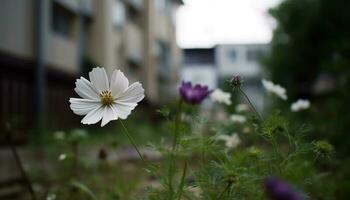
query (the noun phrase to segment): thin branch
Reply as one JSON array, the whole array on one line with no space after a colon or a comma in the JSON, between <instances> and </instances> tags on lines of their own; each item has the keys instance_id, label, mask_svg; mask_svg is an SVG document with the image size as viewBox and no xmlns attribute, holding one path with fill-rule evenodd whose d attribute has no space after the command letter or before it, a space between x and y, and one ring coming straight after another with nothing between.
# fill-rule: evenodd
<instances>
[{"instance_id":1,"label":"thin branch","mask_svg":"<svg viewBox=\"0 0 350 200\"><path fill-rule=\"evenodd\" d=\"M32 185L25 171L22 163L17 152L15 145L13 144L11 136L9 132L6 135L6 139L14 156L16 163L18 166L20 170L22 177L24 180L31 195L33 200L35 200L37 199Z\"/></svg>"}]
</instances>

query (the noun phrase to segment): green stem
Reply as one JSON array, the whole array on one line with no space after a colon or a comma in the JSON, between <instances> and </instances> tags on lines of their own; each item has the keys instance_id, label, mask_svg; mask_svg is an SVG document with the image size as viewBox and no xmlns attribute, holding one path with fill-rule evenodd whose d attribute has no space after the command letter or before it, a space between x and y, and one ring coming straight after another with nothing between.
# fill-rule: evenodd
<instances>
[{"instance_id":1,"label":"green stem","mask_svg":"<svg viewBox=\"0 0 350 200\"><path fill-rule=\"evenodd\" d=\"M173 197L174 192L173 185L174 168L174 155L170 155L170 162L168 174L169 178L168 176L168 185L170 193L170 199L174 198Z\"/></svg>"},{"instance_id":2,"label":"green stem","mask_svg":"<svg viewBox=\"0 0 350 200\"><path fill-rule=\"evenodd\" d=\"M171 199L174 192L173 187L173 179L174 175L173 168L175 164L175 153L178 143L179 133L179 129L180 117L182 105L182 100L179 100L177 114L176 112L175 120L175 124L174 137L172 147L172 153L170 156L169 174L169 189L171 192Z\"/></svg>"},{"instance_id":3,"label":"green stem","mask_svg":"<svg viewBox=\"0 0 350 200\"><path fill-rule=\"evenodd\" d=\"M12 139L9 132L6 135L6 139L14 156L16 163L18 166L22 175L22 177L24 180L31 195L33 200L35 200L37 199L32 185L25 171L22 163L20 159L15 146L12 141Z\"/></svg>"},{"instance_id":4,"label":"green stem","mask_svg":"<svg viewBox=\"0 0 350 200\"><path fill-rule=\"evenodd\" d=\"M227 184L227 186L225 188L220 194L217 199L218 200L220 200L230 187L231 185L231 183Z\"/></svg>"},{"instance_id":5,"label":"green stem","mask_svg":"<svg viewBox=\"0 0 350 200\"><path fill-rule=\"evenodd\" d=\"M187 168L187 161L186 159L185 164L183 170L183 172L180 184L178 190L178 200L180 200L182 196L183 190L185 179Z\"/></svg>"},{"instance_id":6,"label":"green stem","mask_svg":"<svg viewBox=\"0 0 350 200\"><path fill-rule=\"evenodd\" d=\"M76 141L72 142L72 147L73 157L74 155L73 160L73 173L76 178L78 178L78 174L79 170L78 166L79 160L79 150L78 143L79 142Z\"/></svg>"},{"instance_id":7,"label":"green stem","mask_svg":"<svg viewBox=\"0 0 350 200\"><path fill-rule=\"evenodd\" d=\"M138 148L136 143L132 137L129 133L123 122L120 120L119 120L124 130L125 135L126 135L133 146L137 152L139 156L144 163L146 163L145 159L144 158Z\"/></svg>"},{"instance_id":8,"label":"green stem","mask_svg":"<svg viewBox=\"0 0 350 200\"><path fill-rule=\"evenodd\" d=\"M262 117L261 116L253 104L250 100L246 93L240 88L239 89L240 93L241 92L248 102L250 106L256 114L261 121L262 121Z\"/></svg>"},{"instance_id":9,"label":"green stem","mask_svg":"<svg viewBox=\"0 0 350 200\"><path fill-rule=\"evenodd\" d=\"M175 150L178 144L179 130L180 116L183 102L181 99L178 104L178 108L175 120L175 131L173 145L173 150Z\"/></svg>"}]
</instances>

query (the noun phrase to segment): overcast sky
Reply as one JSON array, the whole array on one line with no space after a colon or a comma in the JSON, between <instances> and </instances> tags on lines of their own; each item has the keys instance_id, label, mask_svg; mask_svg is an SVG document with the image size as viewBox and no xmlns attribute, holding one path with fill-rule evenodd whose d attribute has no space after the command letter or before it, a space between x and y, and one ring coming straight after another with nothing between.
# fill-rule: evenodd
<instances>
[{"instance_id":1,"label":"overcast sky","mask_svg":"<svg viewBox=\"0 0 350 200\"><path fill-rule=\"evenodd\" d=\"M267 43L271 40L274 23L267 13L268 8L272 7L278 4L282 0L184 0L185 4L184 6L180 7L177 17L177 32L179 45L184 48L203 47L209 47L216 44L239 43Z\"/></svg>"}]
</instances>

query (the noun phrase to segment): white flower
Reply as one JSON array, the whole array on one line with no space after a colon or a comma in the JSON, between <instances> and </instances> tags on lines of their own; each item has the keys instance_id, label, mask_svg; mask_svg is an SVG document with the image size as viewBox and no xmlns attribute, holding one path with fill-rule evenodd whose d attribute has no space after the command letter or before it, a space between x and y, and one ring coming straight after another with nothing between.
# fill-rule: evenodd
<instances>
[{"instance_id":1,"label":"white flower","mask_svg":"<svg viewBox=\"0 0 350 200\"><path fill-rule=\"evenodd\" d=\"M267 79L262 79L262 83L264 87L267 91L276 95L282 99L285 100L287 99L287 97L285 88L284 88L277 84L275 84L271 81L265 80Z\"/></svg>"},{"instance_id":2,"label":"white flower","mask_svg":"<svg viewBox=\"0 0 350 200\"><path fill-rule=\"evenodd\" d=\"M244 112L249 111L249 108L247 104L240 103L242 104L238 104L235 108L236 112Z\"/></svg>"},{"instance_id":3,"label":"white flower","mask_svg":"<svg viewBox=\"0 0 350 200\"><path fill-rule=\"evenodd\" d=\"M233 133L231 136L227 135L220 135L215 139L220 140L224 140L225 142L225 146L226 144L227 148L232 149L237 147L241 142L241 141L237 133Z\"/></svg>"},{"instance_id":4,"label":"white flower","mask_svg":"<svg viewBox=\"0 0 350 200\"><path fill-rule=\"evenodd\" d=\"M47 195L46 200L56 200L56 195L52 193L51 193Z\"/></svg>"},{"instance_id":5,"label":"white flower","mask_svg":"<svg viewBox=\"0 0 350 200\"><path fill-rule=\"evenodd\" d=\"M62 161L66 159L67 157L67 155L65 154L60 154L59 156L59 160Z\"/></svg>"},{"instance_id":6,"label":"white flower","mask_svg":"<svg viewBox=\"0 0 350 200\"><path fill-rule=\"evenodd\" d=\"M233 114L230 116L230 120L236 123L245 123L246 121L246 117L243 115Z\"/></svg>"},{"instance_id":7,"label":"white flower","mask_svg":"<svg viewBox=\"0 0 350 200\"><path fill-rule=\"evenodd\" d=\"M128 80L120 70L114 70L110 80L108 78L104 68L94 68L89 74L90 81L82 77L76 81L76 85L75 92L82 98L70 98L70 107L76 115L86 115L80 122L84 124L94 124L102 119L101 127L105 125L111 120L126 119L131 112L144 97L144 90L142 86L138 81L130 85Z\"/></svg>"},{"instance_id":8,"label":"white flower","mask_svg":"<svg viewBox=\"0 0 350 200\"><path fill-rule=\"evenodd\" d=\"M54 132L54 138L57 140L64 140L66 136L66 133L63 131L58 131Z\"/></svg>"},{"instance_id":9,"label":"white flower","mask_svg":"<svg viewBox=\"0 0 350 200\"><path fill-rule=\"evenodd\" d=\"M216 89L211 93L210 98L214 101L215 101L219 103L223 103L227 105L231 105L232 101L231 103L231 94L223 91L220 89Z\"/></svg>"},{"instance_id":10,"label":"white flower","mask_svg":"<svg viewBox=\"0 0 350 200\"><path fill-rule=\"evenodd\" d=\"M310 102L308 100L300 99L295 102L293 104L292 102L291 109L294 113L295 112L296 112L307 109L310 107Z\"/></svg>"}]
</instances>

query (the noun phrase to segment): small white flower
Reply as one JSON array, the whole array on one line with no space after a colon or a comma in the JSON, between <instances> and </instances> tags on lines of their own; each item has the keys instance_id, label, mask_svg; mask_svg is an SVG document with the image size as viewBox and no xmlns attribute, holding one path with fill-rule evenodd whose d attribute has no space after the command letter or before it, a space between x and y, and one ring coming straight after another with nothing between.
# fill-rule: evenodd
<instances>
[{"instance_id":1,"label":"small white flower","mask_svg":"<svg viewBox=\"0 0 350 200\"><path fill-rule=\"evenodd\" d=\"M144 97L144 90L142 86L138 81L130 85L128 80L120 70L114 70L112 75L109 80L104 68L94 68L89 74L90 81L82 77L76 81L76 85L75 92L82 98L70 98L70 107L73 112L78 115L86 115L80 122L84 124L94 124L98 122L102 119L101 127L102 127L112 120L122 119L126 119L131 112Z\"/></svg>"},{"instance_id":2,"label":"small white flower","mask_svg":"<svg viewBox=\"0 0 350 200\"><path fill-rule=\"evenodd\" d=\"M223 91L220 89L216 89L211 93L210 98L214 101L219 103L223 103L227 105L231 105L232 101L231 103L231 94Z\"/></svg>"},{"instance_id":3,"label":"small white flower","mask_svg":"<svg viewBox=\"0 0 350 200\"><path fill-rule=\"evenodd\" d=\"M66 133L63 131L58 131L54 132L54 138L57 140L64 140L66 136Z\"/></svg>"},{"instance_id":4,"label":"small white flower","mask_svg":"<svg viewBox=\"0 0 350 200\"><path fill-rule=\"evenodd\" d=\"M293 104L292 102L291 109L294 113L295 112L301 111L309 108L310 106L310 102L308 100L300 99L295 102Z\"/></svg>"},{"instance_id":5,"label":"small white flower","mask_svg":"<svg viewBox=\"0 0 350 200\"><path fill-rule=\"evenodd\" d=\"M232 122L239 123L245 123L246 121L246 117L243 115L236 114L232 114L230 117L230 119Z\"/></svg>"},{"instance_id":6,"label":"small white flower","mask_svg":"<svg viewBox=\"0 0 350 200\"><path fill-rule=\"evenodd\" d=\"M220 135L215 139L219 140L223 140L225 141L225 145L226 145L228 149L233 149L237 147L241 142L241 141L237 133L233 133L231 136L227 135Z\"/></svg>"},{"instance_id":7,"label":"small white flower","mask_svg":"<svg viewBox=\"0 0 350 200\"><path fill-rule=\"evenodd\" d=\"M267 79L262 79L262 83L265 89L269 92L274 94L284 100L288 99L287 98L286 91L286 89L277 84L275 84L271 81L265 80Z\"/></svg>"},{"instance_id":8,"label":"small white flower","mask_svg":"<svg viewBox=\"0 0 350 200\"><path fill-rule=\"evenodd\" d=\"M71 137L73 137L79 139L83 139L87 138L88 134L86 130L82 129L77 128L79 129L74 129L69 133L71 133Z\"/></svg>"},{"instance_id":9,"label":"small white flower","mask_svg":"<svg viewBox=\"0 0 350 200\"><path fill-rule=\"evenodd\" d=\"M247 104L245 104L242 103L237 105L236 106L235 108L236 112L244 112L249 111L249 108Z\"/></svg>"},{"instance_id":10,"label":"small white flower","mask_svg":"<svg viewBox=\"0 0 350 200\"><path fill-rule=\"evenodd\" d=\"M60 154L59 156L59 160L62 161L66 159L67 157L67 155L65 154Z\"/></svg>"},{"instance_id":11,"label":"small white flower","mask_svg":"<svg viewBox=\"0 0 350 200\"><path fill-rule=\"evenodd\" d=\"M52 193L51 193L47 195L46 200L56 200L56 195Z\"/></svg>"}]
</instances>

